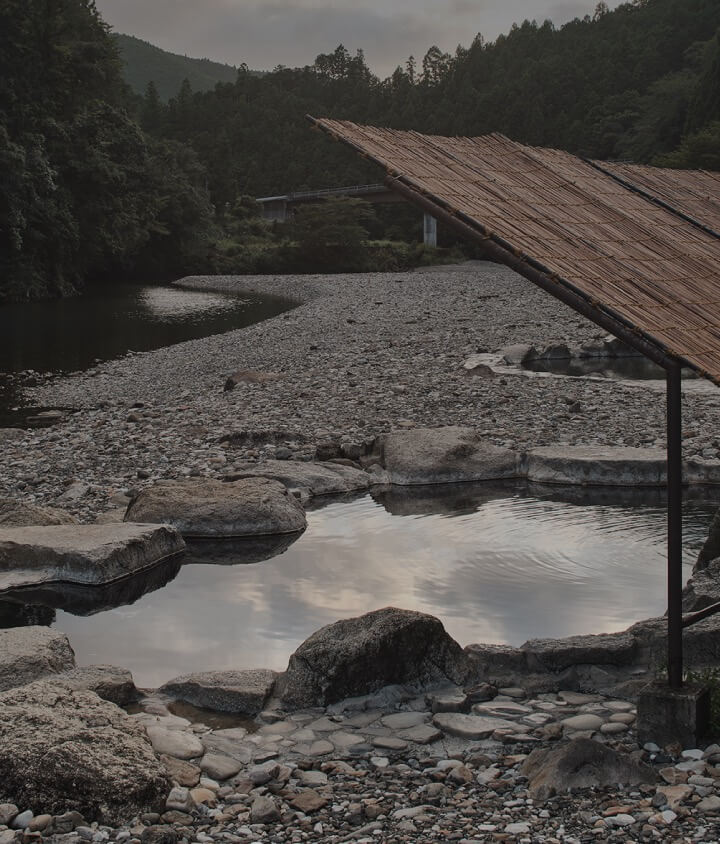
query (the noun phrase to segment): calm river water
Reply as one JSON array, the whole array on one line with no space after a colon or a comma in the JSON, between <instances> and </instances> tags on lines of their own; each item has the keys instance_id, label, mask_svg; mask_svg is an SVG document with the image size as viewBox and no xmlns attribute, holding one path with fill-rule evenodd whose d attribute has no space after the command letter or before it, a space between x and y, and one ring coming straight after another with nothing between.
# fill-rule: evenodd
<instances>
[{"instance_id":1,"label":"calm river water","mask_svg":"<svg viewBox=\"0 0 720 844\"><path fill-rule=\"evenodd\" d=\"M60 373L87 369L97 362L119 357L130 351L147 351L184 341L222 333L251 325L290 309L294 304L291 300L249 292L240 295L188 290L174 287L125 284L106 284L80 297L4 305L0 306L0 426L24 425L26 413L22 412L22 397L11 380L2 376L27 370Z\"/></svg>"},{"instance_id":2,"label":"calm river water","mask_svg":"<svg viewBox=\"0 0 720 844\"><path fill-rule=\"evenodd\" d=\"M197 545L184 560L107 590L47 590L18 594L0 604L0 626L43 622L69 634L79 664L110 663L131 668L138 684L152 688L178 674L200 670L263 667L283 670L292 651L317 628L337 620L389 605L433 613L459 642L504 642L518 645L529 638L621 630L634 621L665 612L665 493L653 490L595 490L544 488L516 483L394 489L329 503L308 513L308 530L288 547L260 548L256 545ZM704 492L712 498L690 498L685 502L686 578L720 500L720 492ZM275 557L248 563L274 551Z\"/></svg>"},{"instance_id":3,"label":"calm river water","mask_svg":"<svg viewBox=\"0 0 720 844\"><path fill-rule=\"evenodd\" d=\"M286 311L294 305L290 300L253 293L239 295L189 290L168 286L144 286L128 284L106 284L80 297L3 305L0 309L0 372L16 372L29 369L44 372L64 372L86 369L97 361L119 357L129 351L146 351L247 326Z\"/></svg>"}]
</instances>

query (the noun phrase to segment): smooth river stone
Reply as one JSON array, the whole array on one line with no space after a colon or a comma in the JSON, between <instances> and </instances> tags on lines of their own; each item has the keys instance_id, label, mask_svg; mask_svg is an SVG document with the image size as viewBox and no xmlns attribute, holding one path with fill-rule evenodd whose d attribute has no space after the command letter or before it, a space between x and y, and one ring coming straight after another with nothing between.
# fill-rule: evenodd
<instances>
[{"instance_id":1,"label":"smooth river stone","mask_svg":"<svg viewBox=\"0 0 720 844\"><path fill-rule=\"evenodd\" d=\"M201 770L213 779L220 781L226 780L239 772L243 766L240 762L229 757L212 753L206 753L203 757L200 763Z\"/></svg>"},{"instance_id":2,"label":"smooth river stone","mask_svg":"<svg viewBox=\"0 0 720 844\"><path fill-rule=\"evenodd\" d=\"M461 738L472 740L481 740L489 737L497 730L517 730L518 724L505 719L455 713L439 713L434 716L433 724L447 734Z\"/></svg>"},{"instance_id":3,"label":"smooth river stone","mask_svg":"<svg viewBox=\"0 0 720 844\"><path fill-rule=\"evenodd\" d=\"M391 729L395 730L406 729L424 724L428 721L428 715L423 712L401 712L388 715L382 718L382 724Z\"/></svg>"},{"instance_id":4,"label":"smooth river stone","mask_svg":"<svg viewBox=\"0 0 720 844\"><path fill-rule=\"evenodd\" d=\"M405 750L409 744L405 741L394 737L384 737L380 736L373 739L372 744L375 748L399 751Z\"/></svg>"},{"instance_id":5,"label":"smooth river stone","mask_svg":"<svg viewBox=\"0 0 720 844\"><path fill-rule=\"evenodd\" d=\"M202 742L194 735L185 731L157 726L147 726L146 731L156 753L168 755L180 759L187 760L204 755L204 748Z\"/></svg>"},{"instance_id":6,"label":"smooth river stone","mask_svg":"<svg viewBox=\"0 0 720 844\"><path fill-rule=\"evenodd\" d=\"M596 715L590 714L581 714L561 720L561 724L566 728L572 730L597 730L604 724L603 719Z\"/></svg>"},{"instance_id":7,"label":"smooth river stone","mask_svg":"<svg viewBox=\"0 0 720 844\"><path fill-rule=\"evenodd\" d=\"M335 748L333 744L326 740L318 740L309 747L308 755L314 757L328 754L334 752Z\"/></svg>"}]
</instances>

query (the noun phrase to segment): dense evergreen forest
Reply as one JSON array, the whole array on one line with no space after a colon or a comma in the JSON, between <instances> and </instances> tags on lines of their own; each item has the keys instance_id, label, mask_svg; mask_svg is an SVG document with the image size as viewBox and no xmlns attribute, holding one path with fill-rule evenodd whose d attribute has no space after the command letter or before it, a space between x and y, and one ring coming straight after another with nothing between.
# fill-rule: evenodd
<instances>
[{"instance_id":1,"label":"dense evergreen forest","mask_svg":"<svg viewBox=\"0 0 720 844\"><path fill-rule=\"evenodd\" d=\"M607 159L620 158L669 166L720 169L720 4L715 0L635 0L610 11L600 2L593 15L556 29L551 23L525 22L490 44L480 36L451 56L432 46L420 61L409 58L386 80L372 75L360 49L353 54L341 46L302 69L279 68L260 77L241 65L235 81L197 92L187 80L166 104L152 82L140 97L123 82L117 46L91 0L3 0L0 15L0 298L64 294L109 277L165 277L179 273L314 268L302 232L317 232L323 214L314 208L293 227L272 226L259 218L251 196L376 180L378 173L338 145L308 128L305 113L436 133L473 135L498 130L517 140ZM352 220L347 206L345 233L385 240L410 235L413 218L391 209ZM338 236L338 207L332 209L333 229ZM380 248L379 259L396 261Z\"/></svg>"},{"instance_id":2,"label":"dense evergreen forest","mask_svg":"<svg viewBox=\"0 0 720 844\"><path fill-rule=\"evenodd\" d=\"M199 91L212 90L219 82L234 83L237 77L237 67L204 59L193 58L163 50L141 39L123 34L114 34L113 38L120 54L124 79L135 93L144 94L149 83L153 82L160 97L165 102L177 94L184 79L188 80L193 90Z\"/></svg>"}]
</instances>

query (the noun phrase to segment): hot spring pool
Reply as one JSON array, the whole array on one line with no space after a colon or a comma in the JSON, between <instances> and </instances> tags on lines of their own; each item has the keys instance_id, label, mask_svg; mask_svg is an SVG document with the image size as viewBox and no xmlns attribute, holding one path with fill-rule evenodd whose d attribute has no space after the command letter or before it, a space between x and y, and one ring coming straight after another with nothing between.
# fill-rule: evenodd
<instances>
[{"instance_id":1,"label":"hot spring pool","mask_svg":"<svg viewBox=\"0 0 720 844\"><path fill-rule=\"evenodd\" d=\"M283 670L292 651L317 628L337 620L389 605L428 612L440 618L451 635L464 645L474 642L521 644L529 638L617 631L638 620L665 612L665 492L654 490L556 488L509 482L382 490L348 499L317 502L308 514L308 530L293 542L289 537L270 543L195 544L186 557L124 582L103 588L53 587L0 596L0 626L45 623L68 634L79 664L108 663L130 668L140 687L155 687L175 676L193 671L261 667ZM720 489L688 492L684 506L686 578L705 537L711 518L720 505Z\"/></svg>"}]
</instances>

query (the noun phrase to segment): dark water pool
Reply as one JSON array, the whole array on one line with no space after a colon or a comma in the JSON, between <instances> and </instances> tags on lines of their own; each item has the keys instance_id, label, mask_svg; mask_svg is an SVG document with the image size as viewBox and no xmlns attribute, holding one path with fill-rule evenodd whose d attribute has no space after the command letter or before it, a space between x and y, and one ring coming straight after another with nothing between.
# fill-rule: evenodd
<instances>
[{"instance_id":1,"label":"dark water pool","mask_svg":"<svg viewBox=\"0 0 720 844\"><path fill-rule=\"evenodd\" d=\"M184 559L107 589L55 588L5 594L0 601L0 626L44 623L68 633L80 664L111 663L131 668L138 684L151 687L188 671L257 667L284 668L293 649L316 629L333 621L389 605L425 611L438 616L458 642L503 642L518 645L529 638L621 630L634 621L665 612L665 493L653 490L550 488L513 482L386 490L348 500L335 500L308 512L308 530L295 541L284 539L271 544L195 545ZM707 532L709 522L720 504L720 493L706 490L684 501L686 577Z\"/></svg>"},{"instance_id":2,"label":"dark water pool","mask_svg":"<svg viewBox=\"0 0 720 844\"><path fill-rule=\"evenodd\" d=\"M130 351L146 351L251 325L291 309L294 304L291 300L249 292L236 295L184 289L172 286L145 286L126 284L106 284L81 297L4 305L0 306L0 426L23 425L29 412L22 409L22 395L10 374L28 370L59 373L87 369L96 362L116 358Z\"/></svg>"},{"instance_id":3,"label":"dark water pool","mask_svg":"<svg viewBox=\"0 0 720 844\"><path fill-rule=\"evenodd\" d=\"M578 377L591 375L603 377L615 380L665 380L665 370L645 357L628 357L626 358L597 358L575 359L539 360L523 364L523 368L535 372L543 372L559 375ZM682 369L682 378L696 377L694 373L688 369Z\"/></svg>"},{"instance_id":4,"label":"dark water pool","mask_svg":"<svg viewBox=\"0 0 720 844\"><path fill-rule=\"evenodd\" d=\"M181 289L173 286L143 286L127 284L107 284L80 297L5 305L0 308L0 372L28 370L62 372L86 369L99 360L108 360L132 351L146 351L247 326L283 312L294 306L290 300L252 293L238 295Z\"/></svg>"}]
</instances>

